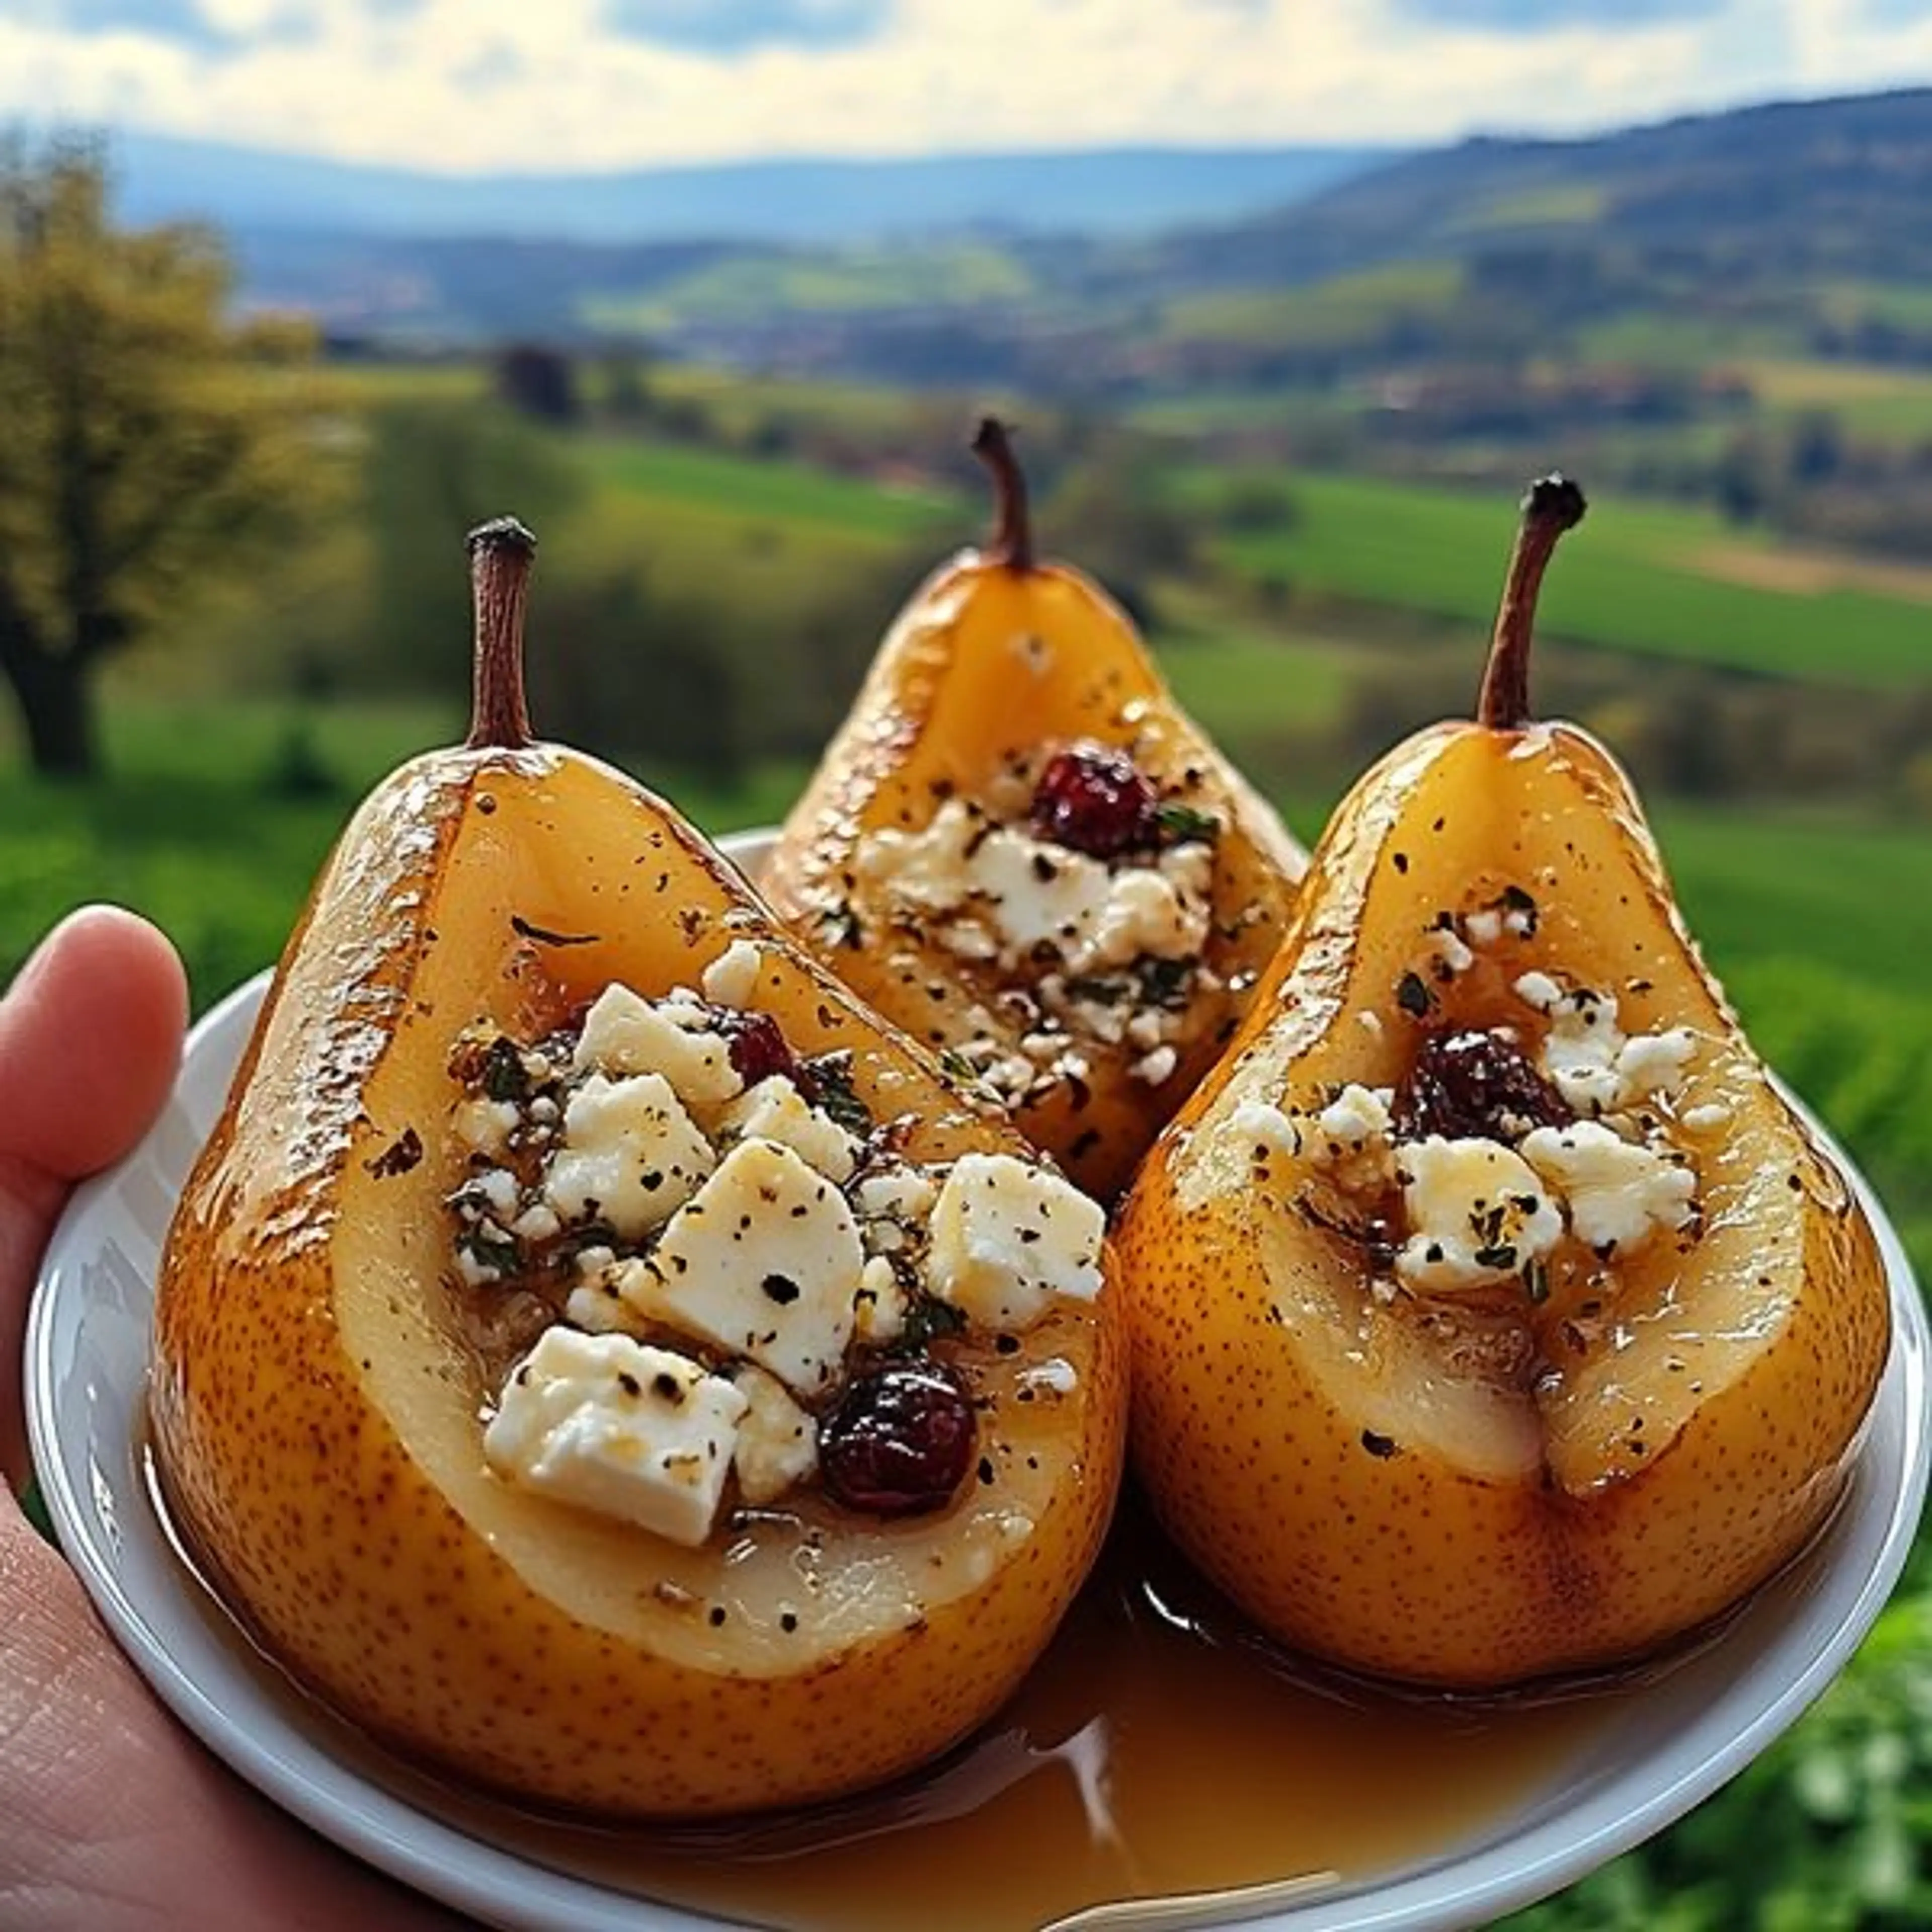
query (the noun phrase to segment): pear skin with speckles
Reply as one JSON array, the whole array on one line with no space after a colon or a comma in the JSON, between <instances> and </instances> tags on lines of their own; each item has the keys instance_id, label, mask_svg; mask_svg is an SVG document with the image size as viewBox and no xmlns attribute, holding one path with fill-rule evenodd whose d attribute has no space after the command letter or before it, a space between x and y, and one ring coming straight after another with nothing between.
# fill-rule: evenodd
<instances>
[{"instance_id":1,"label":"pear skin with speckles","mask_svg":"<svg viewBox=\"0 0 1932 1932\"><path fill-rule=\"evenodd\" d=\"M1197 1564L1275 1639L1350 1667L1436 1685L1495 1687L1640 1657L1716 1618L1788 1562L1822 1525L1842 1492L1888 1349L1888 1288L1872 1232L1852 1189L1763 1069L1688 935L1636 795L1607 752L1579 729L1529 722L1520 700L1485 692L1483 722L1435 727L1396 748L1355 785L1317 846L1301 904L1238 1042L1158 1143L1120 1212L1117 1233L1133 1339L1132 1462L1162 1522ZM1693 1216L1605 1252L1583 1243L1570 1200L1562 1239L1532 1269L1460 1294L1419 1286L1404 1271L1406 1188L1340 1180L1320 1112L1349 1087L1388 1096L1398 1180L1402 1120L1425 1106L1418 1072L1431 1039L1503 1038L1515 1067L1534 1061L1549 1021L1516 987L1528 974L1611 995L1623 1033L1677 1040L1682 1077L1647 1095L1618 1130L1651 1138L1696 1177ZM1525 1144L1508 1114L1490 1132Z\"/></svg>"},{"instance_id":2,"label":"pear skin with speckles","mask_svg":"<svg viewBox=\"0 0 1932 1932\"><path fill-rule=\"evenodd\" d=\"M752 1006L776 1018L800 1055L849 1051L854 1093L902 1132L908 1160L1026 1150L1010 1127L975 1109L796 945L731 867L666 804L622 775L571 752L486 729L468 747L425 754L384 782L347 826L288 946L224 1113L185 1187L162 1262L151 1386L153 1448L167 1506L193 1552L239 1622L293 1676L384 1742L460 1780L538 1805L628 1818L696 1816L801 1804L883 1780L942 1751L998 1707L1045 1646L1097 1553L1118 1484L1125 1428L1125 1342L1111 1281L1094 1303L1063 1302L1003 1352L968 1330L934 1346L965 1382L977 1409L977 1472L937 1512L891 1520L838 1508L814 1488L773 1509L722 1514L710 1541L691 1549L506 1483L485 1463L482 1432L494 1398L452 1253L448 1198L467 1154L453 1130L452 1042L479 1019L518 1032L576 1010L614 981L652 998L692 986L734 940L752 941L761 959Z\"/></svg>"},{"instance_id":3,"label":"pear skin with speckles","mask_svg":"<svg viewBox=\"0 0 1932 1932\"><path fill-rule=\"evenodd\" d=\"M1306 856L1270 806L1179 705L1130 618L1077 569L1034 558L1022 487L1003 430L988 419L976 446L1000 481L1003 527L994 542L948 562L920 586L889 630L855 703L784 826L761 884L772 902L825 964L932 1052L1038 1062L1039 1077L1012 1102L1021 1130L1096 1199L1114 1201L1162 1126L1223 1050L1284 928ZM1149 1077L1147 1044L1076 1030L1058 1041L1026 999L1054 964L970 957L943 942L932 921L911 921L865 860L878 833L923 830L949 799L980 808L1010 775L1076 744L1125 754L1157 789L1166 806L1194 814L1213 826L1212 917L1203 964L1186 994L1186 1027L1156 1079Z\"/></svg>"}]
</instances>

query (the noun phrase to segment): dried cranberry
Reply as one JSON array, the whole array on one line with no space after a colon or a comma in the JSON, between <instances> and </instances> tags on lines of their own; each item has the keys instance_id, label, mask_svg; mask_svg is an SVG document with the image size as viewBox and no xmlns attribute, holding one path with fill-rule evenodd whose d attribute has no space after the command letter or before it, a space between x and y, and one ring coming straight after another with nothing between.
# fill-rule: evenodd
<instances>
[{"instance_id":1,"label":"dried cranberry","mask_svg":"<svg viewBox=\"0 0 1932 1932\"><path fill-rule=\"evenodd\" d=\"M777 1021L767 1013L724 1009L717 1014L716 1025L727 1036L731 1065L748 1088L775 1075L782 1075L797 1082L801 1075L798 1060Z\"/></svg>"},{"instance_id":2,"label":"dried cranberry","mask_svg":"<svg viewBox=\"0 0 1932 1932\"><path fill-rule=\"evenodd\" d=\"M1577 1117L1514 1042L1498 1032L1469 1030L1429 1034L1424 1040L1411 1072L1398 1091L1392 1112L1396 1132L1406 1138L1435 1134L1448 1138L1480 1138L1515 1139L1535 1126L1569 1125Z\"/></svg>"},{"instance_id":3,"label":"dried cranberry","mask_svg":"<svg viewBox=\"0 0 1932 1932\"><path fill-rule=\"evenodd\" d=\"M957 1378L944 1366L928 1362L890 1364L855 1378L820 1426L819 1446L821 1475L829 1494L848 1508L885 1516L905 1515L941 1508L950 1501L971 1465L976 1426L971 1402Z\"/></svg>"},{"instance_id":4,"label":"dried cranberry","mask_svg":"<svg viewBox=\"0 0 1932 1932\"><path fill-rule=\"evenodd\" d=\"M1153 784L1124 753L1097 744L1080 743L1059 752L1049 760L1038 782L1030 812L1034 827L1042 838L1092 856L1106 858L1158 842L1157 794Z\"/></svg>"}]
</instances>

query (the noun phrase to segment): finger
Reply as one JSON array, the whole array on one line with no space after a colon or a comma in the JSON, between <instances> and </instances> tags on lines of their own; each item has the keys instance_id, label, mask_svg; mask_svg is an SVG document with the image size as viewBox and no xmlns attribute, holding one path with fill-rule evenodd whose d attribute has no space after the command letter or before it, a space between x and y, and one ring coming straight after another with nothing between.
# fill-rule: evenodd
<instances>
[{"instance_id":1,"label":"finger","mask_svg":"<svg viewBox=\"0 0 1932 1932\"><path fill-rule=\"evenodd\" d=\"M180 962L167 941L148 923L119 909L96 906L73 914L43 942L0 1002L0 1474L17 1477L23 1468L19 1369L28 1295L54 1223L72 1184L128 1152L159 1110L178 1069L186 1010L186 986Z\"/></svg>"}]
</instances>

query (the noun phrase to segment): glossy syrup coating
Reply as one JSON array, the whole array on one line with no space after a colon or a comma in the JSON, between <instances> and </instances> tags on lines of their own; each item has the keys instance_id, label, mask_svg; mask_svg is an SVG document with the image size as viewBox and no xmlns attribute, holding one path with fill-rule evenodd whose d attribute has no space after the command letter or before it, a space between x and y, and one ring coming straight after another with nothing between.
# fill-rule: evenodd
<instances>
[{"instance_id":1,"label":"glossy syrup coating","mask_svg":"<svg viewBox=\"0 0 1932 1932\"><path fill-rule=\"evenodd\" d=\"M288 950L225 1113L184 1192L160 1279L151 1400L154 1450L168 1506L225 1600L268 1652L328 1702L398 1749L530 1803L634 1817L692 1815L800 1803L886 1778L941 1750L997 1708L1048 1638L1098 1549L1117 1482L1124 1421L1124 1349L1113 1297L1052 1314L1008 1354L961 1338L949 1358L978 1405L977 1445L992 1480L964 1484L950 1507L895 1525L854 1516L818 1496L719 1530L693 1550L512 1489L484 1464L481 1421L494 1397L461 1319L443 1201L464 1172L449 1120L451 1042L479 1018L517 1031L550 1026L615 979L651 996L692 985L734 939L755 941L764 956L754 1000L801 1054L850 1050L854 1088L882 1120L906 1117L908 1157L928 1161L1018 1141L970 1111L837 983L796 952L727 866L662 803L592 760L536 746L433 754L386 783L348 829ZM1054 1361L1072 1371L1064 1394L1030 1381Z\"/></svg>"}]
</instances>

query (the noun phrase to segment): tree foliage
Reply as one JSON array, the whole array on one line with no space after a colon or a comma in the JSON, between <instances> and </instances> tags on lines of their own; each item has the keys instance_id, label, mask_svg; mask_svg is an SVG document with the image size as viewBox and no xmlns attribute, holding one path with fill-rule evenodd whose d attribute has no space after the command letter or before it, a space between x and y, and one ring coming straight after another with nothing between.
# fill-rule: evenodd
<instances>
[{"instance_id":1,"label":"tree foliage","mask_svg":"<svg viewBox=\"0 0 1932 1932\"><path fill-rule=\"evenodd\" d=\"M275 380L248 368L254 338L227 317L231 268L216 238L196 227L124 232L113 224L102 155L92 144L64 140L36 151L17 136L0 143L0 672L13 687L35 767L50 775L83 776L98 763L92 691L98 666L141 641L199 580L239 565L304 501L317 461L314 436L287 367L298 346L284 328L271 344Z\"/></svg>"}]
</instances>

